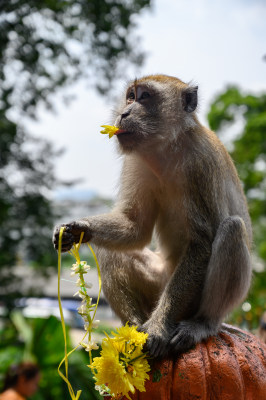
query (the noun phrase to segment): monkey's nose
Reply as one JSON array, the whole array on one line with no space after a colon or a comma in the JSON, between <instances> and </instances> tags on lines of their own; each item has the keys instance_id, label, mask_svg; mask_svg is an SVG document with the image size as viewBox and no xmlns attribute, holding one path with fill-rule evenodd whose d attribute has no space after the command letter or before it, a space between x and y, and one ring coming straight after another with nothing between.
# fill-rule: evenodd
<instances>
[{"instance_id":1,"label":"monkey's nose","mask_svg":"<svg viewBox=\"0 0 266 400\"><path fill-rule=\"evenodd\" d=\"M129 110L124 112L121 114L121 122L122 120L123 119L130 115L130 111Z\"/></svg>"}]
</instances>

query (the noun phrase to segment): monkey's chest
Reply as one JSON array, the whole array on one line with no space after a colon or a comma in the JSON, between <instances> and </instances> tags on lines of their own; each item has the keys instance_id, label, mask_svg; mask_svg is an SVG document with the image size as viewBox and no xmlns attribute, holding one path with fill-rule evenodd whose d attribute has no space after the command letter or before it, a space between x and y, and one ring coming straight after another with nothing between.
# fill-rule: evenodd
<instances>
[{"instance_id":1,"label":"monkey's chest","mask_svg":"<svg viewBox=\"0 0 266 400\"><path fill-rule=\"evenodd\" d=\"M173 208L169 208L166 210L161 210L157 220L155 229L157 234L158 242L161 252L163 252L165 258L169 258L178 260L182 255L187 245L188 239L188 227L186 223L186 219L184 215L178 206Z\"/></svg>"}]
</instances>

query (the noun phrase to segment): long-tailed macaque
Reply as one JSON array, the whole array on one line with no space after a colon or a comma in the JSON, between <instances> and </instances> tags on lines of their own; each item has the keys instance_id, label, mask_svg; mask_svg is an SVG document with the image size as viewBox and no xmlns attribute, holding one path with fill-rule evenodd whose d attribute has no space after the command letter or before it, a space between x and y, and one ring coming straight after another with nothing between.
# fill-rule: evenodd
<instances>
[{"instance_id":1,"label":"long-tailed macaque","mask_svg":"<svg viewBox=\"0 0 266 400\"><path fill-rule=\"evenodd\" d=\"M85 232L83 242L90 242L95 245L101 268L105 295L114 311L124 323L128 321L149 334L147 347L153 357L161 357L187 350L198 342L218 332L222 321L229 311L245 297L250 286L251 274L250 251L252 239L252 230L246 202L236 170L226 150L214 133L201 125L195 114L197 103L197 88L184 83L177 78L161 75L155 75L134 80L128 87L116 112L114 123L119 129L115 138L124 157L119 198L113 210L108 214L85 218L66 224L62 241L63 251L69 250L74 242L78 242L81 232ZM155 253L147 247L155 230L159 247ZM54 245L58 248L59 226L54 232Z\"/></svg>"}]
</instances>

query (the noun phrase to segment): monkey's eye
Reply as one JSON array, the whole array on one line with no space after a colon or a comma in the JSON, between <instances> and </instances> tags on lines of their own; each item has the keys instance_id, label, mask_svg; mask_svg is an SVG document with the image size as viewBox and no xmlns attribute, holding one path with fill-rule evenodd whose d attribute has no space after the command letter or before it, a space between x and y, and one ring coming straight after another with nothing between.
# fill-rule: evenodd
<instances>
[{"instance_id":1,"label":"monkey's eye","mask_svg":"<svg viewBox=\"0 0 266 400\"><path fill-rule=\"evenodd\" d=\"M133 91L132 91L128 94L127 99L128 100L135 100L135 95Z\"/></svg>"},{"instance_id":2,"label":"monkey's eye","mask_svg":"<svg viewBox=\"0 0 266 400\"><path fill-rule=\"evenodd\" d=\"M150 97L150 96L149 92L145 91L141 94L140 99L141 100L146 99Z\"/></svg>"}]
</instances>

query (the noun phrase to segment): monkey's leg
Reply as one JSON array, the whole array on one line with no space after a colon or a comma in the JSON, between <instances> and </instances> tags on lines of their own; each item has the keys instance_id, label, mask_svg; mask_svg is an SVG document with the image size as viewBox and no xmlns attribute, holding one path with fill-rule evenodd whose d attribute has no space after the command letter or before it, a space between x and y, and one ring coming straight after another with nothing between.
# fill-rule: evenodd
<instances>
[{"instance_id":1,"label":"monkey's leg","mask_svg":"<svg viewBox=\"0 0 266 400\"><path fill-rule=\"evenodd\" d=\"M124 323L128 322L139 326L147 320L159 297L165 284L167 278L163 268L163 264L159 255L146 248L141 251L117 252L111 251L101 248L96 248L96 252L99 259L102 275L103 291L111 307Z\"/></svg>"},{"instance_id":2,"label":"monkey's leg","mask_svg":"<svg viewBox=\"0 0 266 400\"><path fill-rule=\"evenodd\" d=\"M245 297L250 286L251 274L251 267L250 256L247 244L247 235L245 225L242 219L236 215L225 219L220 225L212 246L212 252L208 267L199 310L194 318L180 322L176 332L170 343L171 348L176 352L180 352L190 348L197 343L211 335L216 334L219 329L221 323L226 314Z\"/></svg>"}]
</instances>

